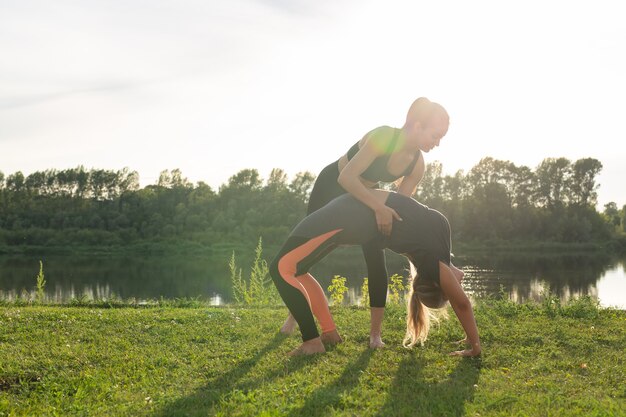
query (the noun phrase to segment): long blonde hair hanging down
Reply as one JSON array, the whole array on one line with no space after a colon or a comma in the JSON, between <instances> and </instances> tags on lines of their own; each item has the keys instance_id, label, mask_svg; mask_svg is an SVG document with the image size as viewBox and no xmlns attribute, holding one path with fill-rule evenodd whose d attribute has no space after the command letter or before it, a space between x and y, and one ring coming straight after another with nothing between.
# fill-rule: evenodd
<instances>
[{"instance_id":1,"label":"long blonde hair hanging down","mask_svg":"<svg viewBox=\"0 0 626 417\"><path fill-rule=\"evenodd\" d=\"M407 300L407 327L405 336L403 342L403 347L410 348L418 344L423 345L427 338L429 333L431 319L438 320L436 316L431 311L431 309L440 309L445 305L446 301L443 297L441 289L433 284L421 282L412 261L410 267L412 277Z\"/></svg>"}]
</instances>

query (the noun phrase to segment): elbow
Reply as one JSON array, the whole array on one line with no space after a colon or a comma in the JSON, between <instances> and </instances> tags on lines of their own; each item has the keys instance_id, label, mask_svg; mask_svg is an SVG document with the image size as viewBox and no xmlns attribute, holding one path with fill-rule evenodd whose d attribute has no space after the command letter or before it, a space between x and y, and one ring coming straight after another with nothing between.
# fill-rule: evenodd
<instances>
[{"instance_id":1,"label":"elbow","mask_svg":"<svg viewBox=\"0 0 626 417\"><path fill-rule=\"evenodd\" d=\"M472 312L472 305L468 298L463 299L465 300L458 301L454 303L454 309L460 314L470 312Z\"/></svg>"},{"instance_id":2,"label":"elbow","mask_svg":"<svg viewBox=\"0 0 626 417\"><path fill-rule=\"evenodd\" d=\"M337 180L337 183L345 189L347 185L348 187L350 182L348 174L347 176L344 170L339 173Z\"/></svg>"}]
</instances>

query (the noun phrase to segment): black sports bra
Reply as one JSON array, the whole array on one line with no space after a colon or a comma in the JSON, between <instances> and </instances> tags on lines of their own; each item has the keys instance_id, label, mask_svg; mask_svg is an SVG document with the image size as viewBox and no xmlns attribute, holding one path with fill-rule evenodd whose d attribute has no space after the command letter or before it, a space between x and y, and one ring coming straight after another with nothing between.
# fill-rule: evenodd
<instances>
[{"instance_id":1,"label":"black sports bra","mask_svg":"<svg viewBox=\"0 0 626 417\"><path fill-rule=\"evenodd\" d=\"M400 133L400 129L394 129L394 134L384 154L376 158L361 175L362 178L368 181L379 182L392 182L402 177L409 175L413 170L420 156L420 151L418 150L415 154L413 160L401 174L397 176L389 173L387 166L394 149ZM359 140L348 150L347 156L350 161L359 150Z\"/></svg>"}]
</instances>

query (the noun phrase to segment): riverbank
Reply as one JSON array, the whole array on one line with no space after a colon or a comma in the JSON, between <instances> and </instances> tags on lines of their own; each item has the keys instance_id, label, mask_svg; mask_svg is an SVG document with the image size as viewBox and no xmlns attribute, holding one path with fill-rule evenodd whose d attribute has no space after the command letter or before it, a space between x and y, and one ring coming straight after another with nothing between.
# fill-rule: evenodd
<instances>
[{"instance_id":1,"label":"riverbank","mask_svg":"<svg viewBox=\"0 0 626 417\"><path fill-rule=\"evenodd\" d=\"M542 304L515 304L509 301L480 301L475 309L484 351L481 359L464 359L447 356L464 333L452 314L433 329L425 346L408 350L400 347L404 331L405 307L389 306L384 324L385 349L374 351L367 349L369 314L368 309L341 307L332 310L346 343L330 348L326 354L289 359L284 354L299 344L298 336L280 337L276 331L286 313L285 307L209 307L199 302L151 306L115 304L71 306L25 306L5 303L0 309L0 415L233 416L345 416L479 416L519 415L534 416L617 416L626 414L626 360L623 354L626 343L626 311L599 309L591 300L584 298L563 306L550 298Z\"/></svg>"},{"instance_id":2,"label":"riverbank","mask_svg":"<svg viewBox=\"0 0 626 417\"><path fill-rule=\"evenodd\" d=\"M71 245L0 245L0 255L131 255L194 255L198 256L217 255L229 256L233 251L239 254L253 253L258 241L251 241L246 244L222 242L209 245L190 240L163 239L140 241L128 244L102 245L98 244L90 245L79 244ZM626 253L626 236L616 236L615 238L605 241L575 242L542 241L468 240L453 240L453 250L459 254L520 252L553 254L566 253L602 253L621 254ZM264 253L271 255L277 252L280 246L272 245L264 245Z\"/></svg>"}]
</instances>

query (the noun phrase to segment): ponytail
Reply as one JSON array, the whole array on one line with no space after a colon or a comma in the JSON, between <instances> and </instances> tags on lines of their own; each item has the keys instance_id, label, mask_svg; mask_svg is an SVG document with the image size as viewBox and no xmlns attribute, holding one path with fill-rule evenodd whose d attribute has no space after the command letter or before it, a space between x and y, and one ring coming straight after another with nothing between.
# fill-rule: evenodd
<instances>
[{"instance_id":1,"label":"ponytail","mask_svg":"<svg viewBox=\"0 0 626 417\"><path fill-rule=\"evenodd\" d=\"M412 278L408 296L407 309L407 328L405 337L403 341L403 347L410 348L419 343L421 346L427 338L430 326L430 315L427 307L423 305L419 297L417 273L413 263L410 263L411 274Z\"/></svg>"},{"instance_id":2,"label":"ponytail","mask_svg":"<svg viewBox=\"0 0 626 417\"><path fill-rule=\"evenodd\" d=\"M431 101L425 97L420 97L413 102L408 111L406 121L408 123L420 122L424 126L428 125L434 115L442 117L445 121L449 123L449 116L444 107L437 103Z\"/></svg>"},{"instance_id":3,"label":"ponytail","mask_svg":"<svg viewBox=\"0 0 626 417\"><path fill-rule=\"evenodd\" d=\"M418 344L423 345L429 335L431 317L437 321L438 317L432 314L431 309L440 309L445 306L446 301L440 288L430 283L420 281L416 269L412 260L409 263L412 278L408 294L407 309L407 328L403 343L403 347L410 348Z\"/></svg>"}]
</instances>

